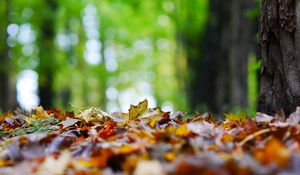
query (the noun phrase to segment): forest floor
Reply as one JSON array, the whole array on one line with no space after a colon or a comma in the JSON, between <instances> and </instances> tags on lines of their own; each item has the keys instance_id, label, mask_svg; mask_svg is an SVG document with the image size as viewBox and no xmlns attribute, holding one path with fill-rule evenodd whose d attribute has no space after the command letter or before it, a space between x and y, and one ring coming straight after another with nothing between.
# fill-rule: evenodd
<instances>
[{"instance_id":1,"label":"forest floor","mask_svg":"<svg viewBox=\"0 0 300 175\"><path fill-rule=\"evenodd\" d=\"M227 114L221 119L217 120L208 113L187 118L183 112L172 113L163 111L159 108L148 108L147 99L136 106L132 105L127 113L116 112L110 114L95 108L89 108L76 114L72 112L62 112L58 110L45 110L41 107L36 107L31 113L18 110L0 115L0 175L26 175L36 174L43 175L66 174L74 175L123 174L146 175L175 174L216 174L220 175L239 174L300 174L300 107L287 118L282 112L272 116L259 113L251 118L241 115Z\"/></svg>"}]
</instances>

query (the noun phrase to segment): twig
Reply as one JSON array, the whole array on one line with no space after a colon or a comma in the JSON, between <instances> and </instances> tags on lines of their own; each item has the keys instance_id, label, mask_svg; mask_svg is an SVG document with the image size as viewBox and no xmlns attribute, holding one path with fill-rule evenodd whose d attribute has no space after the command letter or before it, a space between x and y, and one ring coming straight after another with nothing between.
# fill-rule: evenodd
<instances>
[{"instance_id":1,"label":"twig","mask_svg":"<svg viewBox=\"0 0 300 175\"><path fill-rule=\"evenodd\" d=\"M240 146L242 146L249 141L262 134L267 133L273 131L277 130L276 129L270 128L265 128L267 129L263 129L256 132L248 136L239 143L238 146L242 147Z\"/></svg>"}]
</instances>

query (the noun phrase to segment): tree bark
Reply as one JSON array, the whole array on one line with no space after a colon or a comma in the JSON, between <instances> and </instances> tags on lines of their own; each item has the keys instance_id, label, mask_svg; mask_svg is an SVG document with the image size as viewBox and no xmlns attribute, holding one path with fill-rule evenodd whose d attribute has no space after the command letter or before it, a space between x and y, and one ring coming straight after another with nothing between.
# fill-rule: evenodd
<instances>
[{"instance_id":1,"label":"tree bark","mask_svg":"<svg viewBox=\"0 0 300 175\"><path fill-rule=\"evenodd\" d=\"M262 3L262 8L260 22L260 27L259 31L260 35L260 44L262 64L261 69L260 91L259 96L258 111L269 114L273 114L282 109L287 115L296 110L296 106L300 106L300 50L299 52L300 44L300 13L299 0L264 0Z\"/></svg>"},{"instance_id":2,"label":"tree bark","mask_svg":"<svg viewBox=\"0 0 300 175\"><path fill-rule=\"evenodd\" d=\"M43 15L41 23L41 28L39 40L39 59L40 59L38 71L39 73L39 91L40 103L43 107L48 108L53 107L53 102L54 94L52 86L53 82L55 65L55 45L54 41L55 35L55 14L57 7L56 1L52 0L45 0L45 9L43 9Z\"/></svg>"}]
</instances>

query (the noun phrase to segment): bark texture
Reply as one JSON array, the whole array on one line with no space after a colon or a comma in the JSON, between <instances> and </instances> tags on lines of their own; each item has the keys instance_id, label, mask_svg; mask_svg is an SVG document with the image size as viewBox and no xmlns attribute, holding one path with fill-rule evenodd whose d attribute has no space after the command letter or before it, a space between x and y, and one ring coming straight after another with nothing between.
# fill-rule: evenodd
<instances>
[{"instance_id":1,"label":"bark texture","mask_svg":"<svg viewBox=\"0 0 300 175\"><path fill-rule=\"evenodd\" d=\"M262 61L261 70L260 90L259 95L258 111L269 114L273 114L282 109L287 115L296 110L296 106L300 106L300 48L300 15L299 0L264 0L262 6L259 31L260 35L260 41L261 57Z\"/></svg>"},{"instance_id":2,"label":"bark texture","mask_svg":"<svg viewBox=\"0 0 300 175\"><path fill-rule=\"evenodd\" d=\"M189 58L189 66L195 71L189 92L192 107L196 108L199 106L207 104L208 110L217 113L236 107L247 107L247 63L249 54L251 51L255 52L254 42L254 38L256 31L256 24L255 19L251 19L245 16L245 11L255 7L255 0L246 0L242 1L238 0L230 0L225 3L221 0L210 0L210 12L206 31L204 35L203 43L202 54L198 55L197 59Z\"/></svg>"}]
</instances>

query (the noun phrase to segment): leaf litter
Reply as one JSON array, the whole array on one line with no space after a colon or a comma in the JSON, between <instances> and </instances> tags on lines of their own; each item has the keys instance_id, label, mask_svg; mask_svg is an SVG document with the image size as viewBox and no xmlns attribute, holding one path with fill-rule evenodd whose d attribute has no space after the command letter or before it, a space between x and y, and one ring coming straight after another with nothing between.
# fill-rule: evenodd
<instances>
[{"instance_id":1,"label":"leaf litter","mask_svg":"<svg viewBox=\"0 0 300 175\"><path fill-rule=\"evenodd\" d=\"M226 114L224 118L217 121L209 114L197 115L191 118L185 118L186 113L180 112L171 113L163 111L159 108L148 108L148 103L146 99L137 105L131 105L127 113L115 112L110 114L96 108L89 108L76 115L72 112L62 112L58 109L52 110L45 110L40 106L30 112L14 111L0 115L0 175L34 174L39 175L65 174L72 175L124 174L147 175L172 174L176 175L187 174L220 174L224 175L237 174L300 174L300 107L286 119L282 112L272 116L260 113L250 119L244 114L237 115L233 114Z\"/></svg>"}]
</instances>

